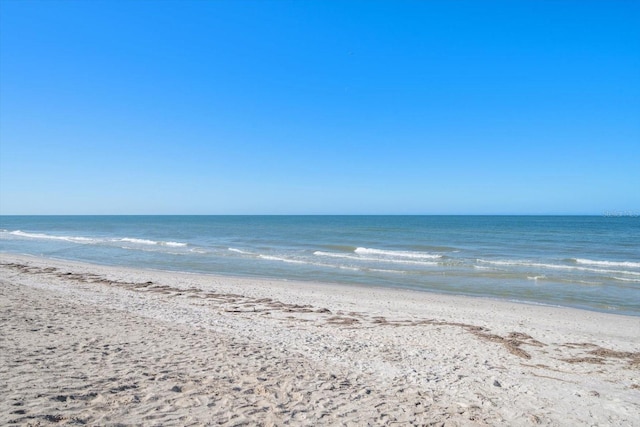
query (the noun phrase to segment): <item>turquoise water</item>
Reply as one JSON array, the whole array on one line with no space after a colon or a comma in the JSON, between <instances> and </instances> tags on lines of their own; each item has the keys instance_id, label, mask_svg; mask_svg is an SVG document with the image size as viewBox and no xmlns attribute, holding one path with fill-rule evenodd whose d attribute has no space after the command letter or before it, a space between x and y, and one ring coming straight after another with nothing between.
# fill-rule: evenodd
<instances>
[{"instance_id":1,"label":"turquoise water","mask_svg":"<svg viewBox=\"0 0 640 427\"><path fill-rule=\"evenodd\" d=\"M443 293L490 297L634 315L640 315L640 217L573 216L1 216L0 221L0 251L106 264L167 270L405 288Z\"/></svg>"}]
</instances>

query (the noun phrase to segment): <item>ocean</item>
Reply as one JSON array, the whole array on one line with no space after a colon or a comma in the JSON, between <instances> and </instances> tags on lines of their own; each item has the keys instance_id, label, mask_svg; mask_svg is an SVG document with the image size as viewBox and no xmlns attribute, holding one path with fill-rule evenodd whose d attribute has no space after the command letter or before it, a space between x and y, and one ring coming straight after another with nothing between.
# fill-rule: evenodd
<instances>
[{"instance_id":1,"label":"ocean","mask_svg":"<svg viewBox=\"0 0 640 427\"><path fill-rule=\"evenodd\" d=\"M401 288L441 293L495 298L529 303L562 306L612 313L640 316L640 218L608 216L0 216L0 252L25 254L110 265L200 273Z\"/></svg>"}]
</instances>

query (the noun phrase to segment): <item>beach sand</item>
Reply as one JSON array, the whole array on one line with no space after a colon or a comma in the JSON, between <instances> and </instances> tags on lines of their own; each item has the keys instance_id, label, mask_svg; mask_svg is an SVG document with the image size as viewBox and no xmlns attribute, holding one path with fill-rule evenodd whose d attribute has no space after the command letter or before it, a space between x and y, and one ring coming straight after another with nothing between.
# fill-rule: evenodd
<instances>
[{"instance_id":1,"label":"beach sand","mask_svg":"<svg viewBox=\"0 0 640 427\"><path fill-rule=\"evenodd\" d=\"M449 426L526 425L640 425L640 318L553 307L389 289L175 273L102 266L6 254L0 254L0 425L441 425Z\"/></svg>"}]
</instances>

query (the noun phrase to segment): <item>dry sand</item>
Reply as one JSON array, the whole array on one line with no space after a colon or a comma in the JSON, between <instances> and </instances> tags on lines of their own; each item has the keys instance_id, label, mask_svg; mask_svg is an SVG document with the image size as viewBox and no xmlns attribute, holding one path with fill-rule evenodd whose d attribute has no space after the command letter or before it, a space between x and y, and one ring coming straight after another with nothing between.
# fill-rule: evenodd
<instances>
[{"instance_id":1,"label":"dry sand","mask_svg":"<svg viewBox=\"0 0 640 427\"><path fill-rule=\"evenodd\" d=\"M488 300L387 289L210 276L117 268L5 254L0 256L0 425L451 425L597 425L640 426L640 318Z\"/></svg>"}]
</instances>

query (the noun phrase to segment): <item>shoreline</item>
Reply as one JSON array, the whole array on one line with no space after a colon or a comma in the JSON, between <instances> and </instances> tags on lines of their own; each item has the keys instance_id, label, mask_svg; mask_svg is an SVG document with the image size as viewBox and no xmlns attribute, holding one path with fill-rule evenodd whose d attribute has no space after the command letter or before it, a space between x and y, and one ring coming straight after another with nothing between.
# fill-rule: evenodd
<instances>
[{"instance_id":1,"label":"shoreline","mask_svg":"<svg viewBox=\"0 0 640 427\"><path fill-rule=\"evenodd\" d=\"M402 289L219 276L117 267L2 253L0 257L1 300L8 314L38 316L51 327L30 331L10 315L3 315L3 366L0 383L6 380L0 422L48 421L48 414L92 423L127 422L142 424L256 423L330 424L367 423L448 423L452 425L535 425L602 424L631 425L640 422L640 317L482 298L446 295ZM72 349L73 343L90 342L91 336L103 341L127 342L118 346L131 357L109 359L109 364L90 359L95 345ZM81 380L66 379L67 384L42 384L47 375L59 378L82 369L90 365L96 374ZM152 381L132 369L138 357L146 361L146 371L154 371ZM46 336L46 330L76 325L63 336ZM13 404L30 399L35 403L22 414ZM60 370L52 373L45 368L73 355ZM66 347L68 351L47 350L47 346ZM112 336L110 330L120 328L127 331ZM80 388L90 397L81 400ZM189 372L189 378L180 378L180 372ZM133 380L120 384L128 374ZM149 347L148 338L159 348ZM136 328L146 332L137 337ZM64 394L64 402L54 400Z\"/></svg>"},{"instance_id":2,"label":"shoreline","mask_svg":"<svg viewBox=\"0 0 640 427\"><path fill-rule=\"evenodd\" d=\"M454 300L460 298L464 300L469 299L492 302L529 306L533 306L564 310L575 310L579 312L587 312L608 315L640 318L640 314L633 314L626 312L618 312L612 309L608 310L585 306L573 306L525 300L496 296L477 295L452 292L437 289L419 288L408 286L388 286L377 284L367 284L359 282L325 282L318 280L289 279L280 277L273 277L257 275L229 274L179 270L172 270L103 263L35 255L30 254L7 252L0 252L0 261L3 256L29 259L31 258L72 265L85 266L89 265L93 266L123 270L156 272L162 274L170 274L185 275L197 277L208 277L217 281L226 281L242 283L247 281L256 282L282 283L287 285L298 284L304 287L309 285L313 286L344 288L375 289L383 291L387 289L391 292L424 294L434 297L450 298Z\"/></svg>"}]
</instances>

